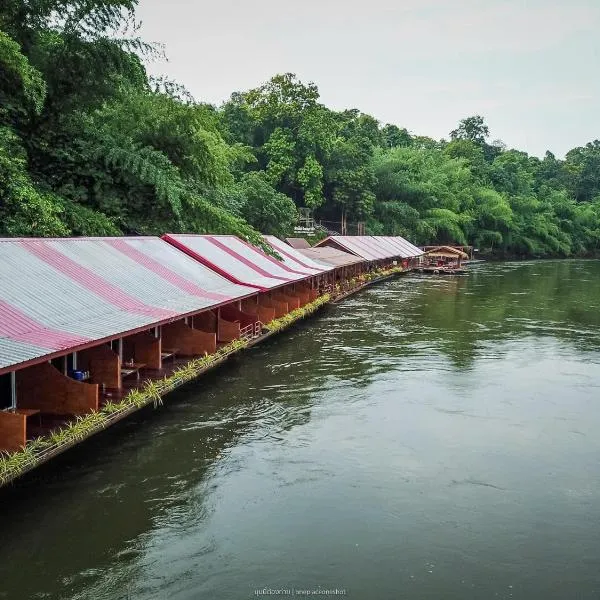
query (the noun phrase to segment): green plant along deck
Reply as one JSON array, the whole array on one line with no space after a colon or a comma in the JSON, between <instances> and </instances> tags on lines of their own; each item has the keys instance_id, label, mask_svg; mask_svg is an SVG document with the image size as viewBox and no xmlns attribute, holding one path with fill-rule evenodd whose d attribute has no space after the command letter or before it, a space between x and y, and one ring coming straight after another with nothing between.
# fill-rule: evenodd
<instances>
[{"instance_id":1,"label":"green plant along deck","mask_svg":"<svg viewBox=\"0 0 600 600\"><path fill-rule=\"evenodd\" d=\"M77 418L44 436L39 437L29 442L20 451L0 454L0 486L6 484L53 457L143 407L153 403L155 407L161 404L164 395L192 380L211 368L222 362L228 357L248 346L248 340L239 339L231 342L214 353L192 360L168 376L156 381L146 381L140 389L131 390L120 402L109 401L99 410ZM330 295L326 294L319 297L312 302L264 326L269 335L286 328L298 320L314 312L330 300Z\"/></svg>"}]
</instances>

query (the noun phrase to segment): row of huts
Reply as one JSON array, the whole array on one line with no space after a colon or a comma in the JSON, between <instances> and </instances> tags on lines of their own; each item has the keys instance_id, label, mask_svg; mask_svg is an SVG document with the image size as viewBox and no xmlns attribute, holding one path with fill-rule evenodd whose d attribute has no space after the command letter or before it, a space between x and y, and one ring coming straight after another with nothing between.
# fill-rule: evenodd
<instances>
[{"instance_id":1,"label":"row of huts","mask_svg":"<svg viewBox=\"0 0 600 600\"><path fill-rule=\"evenodd\" d=\"M215 353L219 347L239 338L256 341L264 335L264 325L328 293L335 297L357 288L361 274L400 265L409 269L423 252L400 237L338 236L327 238L314 247L295 247L270 235L263 238L279 259L234 236L168 234L158 237L77 238L69 239L0 239L0 451L15 451L73 417L98 410L104 403L118 399L148 379L163 377L173 366L197 357Z\"/></svg>"}]
</instances>

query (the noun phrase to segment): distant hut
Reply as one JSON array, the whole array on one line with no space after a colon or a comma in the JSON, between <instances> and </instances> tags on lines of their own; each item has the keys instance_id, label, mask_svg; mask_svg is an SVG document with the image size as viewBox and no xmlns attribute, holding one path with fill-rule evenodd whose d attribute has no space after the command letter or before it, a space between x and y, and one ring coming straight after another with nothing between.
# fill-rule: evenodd
<instances>
[{"instance_id":1,"label":"distant hut","mask_svg":"<svg viewBox=\"0 0 600 600\"><path fill-rule=\"evenodd\" d=\"M441 270L451 270L453 271L462 269L462 261L469 258L468 254L456 248L448 246L437 246L426 251L424 257L424 266Z\"/></svg>"}]
</instances>

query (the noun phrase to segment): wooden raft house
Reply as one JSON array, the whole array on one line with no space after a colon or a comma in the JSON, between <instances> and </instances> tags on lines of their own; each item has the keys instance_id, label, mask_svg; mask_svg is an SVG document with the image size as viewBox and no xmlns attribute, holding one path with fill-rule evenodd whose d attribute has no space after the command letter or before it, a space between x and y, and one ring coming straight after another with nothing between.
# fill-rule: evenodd
<instances>
[{"instance_id":1,"label":"wooden raft house","mask_svg":"<svg viewBox=\"0 0 600 600\"><path fill-rule=\"evenodd\" d=\"M424 253L422 262L419 268L419 272L435 274L448 274L452 275L463 274L467 272L462 262L469 259L469 255L462 250L458 248L450 246L438 246L436 247L431 247Z\"/></svg>"},{"instance_id":2,"label":"wooden raft house","mask_svg":"<svg viewBox=\"0 0 600 600\"><path fill-rule=\"evenodd\" d=\"M49 239L0 240L0 261L3 281L9 282L0 292L0 409L0 450L16 450L30 439L56 427L61 421L99 409L106 401L118 399L143 379L163 377L178 359L213 353L219 345L240 337L255 337L260 329L260 317L241 314L240 303L254 300L259 295L255 288L235 284L182 253L158 238Z\"/></svg>"},{"instance_id":3,"label":"wooden raft house","mask_svg":"<svg viewBox=\"0 0 600 600\"><path fill-rule=\"evenodd\" d=\"M416 267L424 252L403 238L398 236L329 236L316 244L314 248L327 247L355 255L367 262L369 270L382 269L387 269L400 265L406 270Z\"/></svg>"},{"instance_id":4,"label":"wooden raft house","mask_svg":"<svg viewBox=\"0 0 600 600\"><path fill-rule=\"evenodd\" d=\"M217 353L239 339L253 345L273 332L264 326L316 301L326 293L334 300L364 287L366 282L356 279L366 273L382 273L385 268L411 263L421 252L401 238L355 238L354 243L362 252L341 250L342 244L297 250L271 235L263 237L279 259L233 236L167 234L162 237L140 237L49 239L0 239L0 452L16 452L37 438L121 399L152 381L162 380L191 361Z\"/></svg>"}]
</instances>

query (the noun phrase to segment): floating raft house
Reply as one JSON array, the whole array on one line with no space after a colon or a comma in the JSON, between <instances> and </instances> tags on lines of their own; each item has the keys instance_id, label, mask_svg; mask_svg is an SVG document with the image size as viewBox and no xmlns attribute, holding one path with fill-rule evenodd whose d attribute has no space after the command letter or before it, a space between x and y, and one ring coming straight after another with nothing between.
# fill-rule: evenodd
<instances>
[{"instance_id":1,"label":"floating raft house","mask_svg":"<svg viewBox=\"0 0 600 600\"><path fill-rule=\"evenodd\" d=\"M315 245L315 247L332 247L342 251L349 252L367 261L383 264L387 261L394 259L407 260L414 259L423 255L423 251L401 237L383 236L329 236Z\"/></svg>"},{"instance_id":2,"label":"floating raft house","mask_svg":"<svg viewBox=\"0 0 600 600\"><path fill-rule=\"evenodd\" d=\"M0 239L0 451L18 454L33 443L36 449L21 460L0 459L0 486L125 416L226 359L246 345L256 343L330 301L338 299L401 270L396 261L419 256L421 251L401 238L331 237L314 248L296 249L271 235L263 238L279 259L231 235L166 234L162 237L134 237L53 239ZM69 441L46 443L51 432L82 423L91 427ZM155 384L153 395L141 393ZM128 400L138 392L137 402Z\"/></svg>"}]
</instances>

